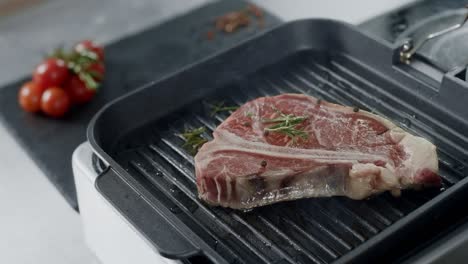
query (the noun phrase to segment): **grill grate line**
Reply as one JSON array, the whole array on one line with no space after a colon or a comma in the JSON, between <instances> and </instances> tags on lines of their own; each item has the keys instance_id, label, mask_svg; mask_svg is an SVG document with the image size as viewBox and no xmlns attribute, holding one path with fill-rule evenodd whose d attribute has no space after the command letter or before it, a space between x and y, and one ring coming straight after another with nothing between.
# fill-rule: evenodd
<instances>
[{"instance_id":1,"label":"grill grate line","mask_svg":"<svg viewBox=\"0 0 468 264\"><path fill-rule=\"evenodd\" d=\"M452 175L452 174L456 175L456 177L450 176L447 177L450 178L454 180L456 182L459 180L464 178L465 177L461 171L456 170L454 164L452 163L448 160L448 156L445 152L441 151L440 150L438 154L439 160L439 165L441 165L440 167L448 172L448 174Z\"/></svg>"},{"instance_id":2,"label":"grill grate line","mask_svg":"<svg viewBox=\"0 0 468 264\"><path fill-rule=\"evenodd\" d=\"M220 123L222 123L223 122L225 118L223 118L218 114L216 114L212 117Z\"/></svg>"},{"instance_id":3,"label":"grill grate line","mask_svg":"<svg viewBox=\"0 0 468 264\"><path fill-rule=\"evenodd\" d=\"M167 197L186 213L187 216L214 239L217 243L222 245L224 250L228 250L233 257L238 255L232 251L228 245L222 242L223 240L199 221L186 206L177 199L161 184L154 180L152 175L145 170L142 166L138 164L133 161L129 162L134 168L137 171L150 181L154 186L155 184L158 190L166 194ZM164 175L168 175L168 172L155 163L151 158L141 151L137 152L155 168L164 173ZM191 196L187 194L191 192L187 190L182 190L185 188L175 181L170 179L165 179L169 182L175 185L190 197ZM164 178L169 178L168 176Z\"/></svg>"},{"instance_id":4,"label":"grill grate line","mask_svg":"<svg viewBox=\"0 0 468 264\"><path fill-rule=\"evenodd\" d=\"M177 170L182 173L182 175L186 177L191 183L195 185L195 178L191 176L191 173L185 170L185 168L179 164L171 157L165 154L165 151L161 149L155 145L149 145L150 149L156 153Z\"/></svg>"},{"instance_id":5,"label":"grill grate line","mask_svg":"<svg viewBox=\"0 0 468 264\"><path fill-rule=\"evenodd\" d=\"M285 259L291 263L295 263L295 261L286 253L281 249L276 246L273 242L266 237L241 217L237 214L231 212L231 216L246 227L253 233L258 237L265 243L265 242L273 249Z\"/></svg>"},{"instance_id":6,"label":"grill grate line","mask_svg":"<svg viewBox=\"0 0 468 264\"><path fill-rule=\"evenodd\" d=\"M290 73L292 77L308 86L310 88L314 90L319 94L321 95L320 97L328 101L343 104L344 102L345 101L339 99L336 95L322 91L321 88L305 79L301 76L296 73ZM306 94L310 94L310 91L305 90L299 87L289 80L291 78L287 78L288 74L287 73L285 77L284 74L280 80L279 80L298 92Z\"/></svg>"},{"instance_id":7,"label":"grill grate line","mask_svg":"<svg viewBox=\"0 0 468 264\"><path fill-rule=\"evenodd\" d=\"M316 72L306 66L302 65L298 70L307 76L313 77L317 81L330 87L333 92L335 92L341 100L337 102L343 105L354 106L358 106L366 110L373 109L369 104L358 98L350 93L343 92L338 86L330 80L322 77ZM314 83L304 76L303 79L307 80L307 84L311 85ZM338 80L337 77L327 72L329 74L326 76L332 76ZM346 81L341 81L344 82Z\"/></svg>"},{"instance_id":8,"label":"grill grate line","mask_svg":"<svg viewBox=\"0 0 468 264\"><path fill-rule=\"evenodd\" d=\"M199 115L195 115L195 118L206 127L210 130L210 132L214 131L217 126L212 122L209 121L205 119Z\"/></svg>"},{"instance_id":9,"label":"grill grate line","mask_svg":"<svg viewBox=\"0 0 468 264\"><path fill-rule=\"evenodd\" d=\"M187 161L193 166L195 165L193 157L189 154L183 149L174 144L169 140L166 138L162 137L161 140L164 143L183 158ZM193 178L192 180L195 182L195 181Z\"/></svg>"},{"instance_id":10,"label":"grill grate line","mask_svg":"<svg viewBox=\"0 0 468 264\"><path fill-rule=\"evenodd\" d=\"M165 179L185 193L188 196L193 199L197 198L195 194L194 195L193 190L191 190L178 180L174 177L165 177ZM172 174L168 171L162 166L156 162L146 153L142 151L137 152L152 166L163 173L163 175L169 175ZM180 170L179 173L183 173ZM210 216L215 216L213 215L212 215Z\"/></svg>"},{"instance_id":11,"label":"grill grate line","mask_svg":"<svg viewBox=\"0 0 468 264\"><path fill-rule=\"evenodd\" d=\"M249 86L250 87L244 87L240 86L238 90L245 96L246 100L246 101L250 101L261 96L257 90L253 87ZM248 91L245 90L248 89Z\"/></svg>"},{"instance_id":12,"label":"grill grate line","mask_svg":"<svg viewBox=\"0 0 468 264\"><path fill-rule=\"evenodd\" d=\"M278 93L274 93L267 91L269 90L263 89L263 87L259 85L257 85L256 88L263 96L274 96L280 94Z\"/></svg>"},{"instance_id":13,"label":"grill grate line","mask_svg":"<svg viewBox=\"0 0 468 264\"><path fill-rule=\"evenodd\" d=\"M380 222L386 227L392 224L392 221L383 215L371 206L366 202L365 203L361 203L359 206L362 208L365 208L365 211L369 212L372 216L374 218ZM350 204L350 201L346 200L343 200L345 203ZM350 210L351 210L355 207L353 204L351 207L350 205ZM353 212L357 215L359 215L359 212Z\"/></svg>"},{"instance_id":14,"label":"grill grate line","mask_svg":"<svg viewBox=\"0 0 468 264\"><path fill-rule=\"evenodd\" d=\"M296 69L293 74L294 77L302 82L307 85L307 86L316 90L323 90L314 82L310 81L306 76L310 76L317 80L319 84L323 85L323 88L328 87L327 91L322 92L334 97L335 103L338 103L342 105L352 106L354 104L351 102L359 102L359 107L363 108L362 106L366 104L354 98L349 99L346 95L344 97L333 83L314 72L303 66Z\"/></svg>"},{"instance_id":15,"label":"grill grate line","mask_svg":"<svg viewBox=\"0 0 468 264\"><path fill-rule=\"evenodd\" d=\"M375 197L373 197L372 200L373 202L377 202L378 204L382 205L381 207L387 208L396 215L396 219L397 217L398 219L404 216L405 214L396 208L386 200L379 196ZM403 197L401 197L401 200L403 200Z\"/></svg>"},{"instance_id":16,"label":"grill grate line","mask_svg":"<svg viewBox=\"0 0 468 264\"><path fill-rule=\"evenodd\" d=\"M448 171L451 171L451 168L447 167L443 164L439 163L439 174L443 179L444 182L450 186L454 185L454 184L460 180L458 177L456 177L452 176L456 173L448 173Z\"/></svg>"},{"instance_id":17,"label":"grill grate line","mask_svg":"<svg viewBox=\"0 0 468 264\"><path fill-rule=\"evenodd\" d=\"M287 93L289 91L287 91L271 82L269 79L264 76L262 79L262 82L259 82L258 85L267 85L267 87L273 89L279 94Z\"/></svg>"},{"instance_id":18,"label":"grill grate line","mask_svg":"<svg viewBox=\"0 0 468 264\"><path fill-rule=\"evenodd\" d=\"M375 235L376 234L379 232L379 229L370 223L368 220L357 214L342 204L343 202L344 201L332 200L330 201L342 210L342 211L346 213L353 218L357 219L357 223L358 222L369 231Z\"/></svg>"},{"instance_id":19,"label":"grill grate line","mask_svg":"<svg viewBox=\"0 0 468 264\"><path fill-rule=\"evenodd\" d=\"M281 219L289 224L300 233L308 239L312 241L322 250L328 254L331 258L336 259L338 256L334 251L326 246L321 242L319 241L314 237L308 234L307 232L292 221L291 220L286 218L283 218Z\"/></svg>"},{"instance_id":20,"label":"grill grate line","mask_svg":"<svg viewBox=\"0 0 468 264\"><path fill-rule=\"evenodd\" d=\"M346 250L350 250L354 247L353 246L343 239L337 236L333 231L328 228L326 228L323 224L311 217L307 217L306 214L304 214L303 210L300 210L300 214L301 214L306 217L304 219L311 224L316 227L322 232L345 248Z\"/></svg>"},{"instance_id":21,"label":"grill grate line","mask_svg":"<svg viewBox=\"0 0 468 264\"><path fill-rule=\"evenodd\" d=\"M259 219L267 226L284 239L288 241L296 250L305 253L308 258L317 263L323 263L324 261L325 260L320 260L313 254L311 252L300 245L293 240L287 235L267 219L261 216L257 216L258 220Z\"/></svg>"},{"instance_id":22,"label":"grill grate line","mask_svg":"<svg viewBox=\"0 0 468 264\"><path fill-rule=\"evenodd\" d=\"M399 204L404 206L409 209L408 210L409 212L420 206L420 204L416 201L411 200L410 197L406 196L403 196L399 198ZM390 196L392 195L383 195L381 198L387 202L391 204L392 203L391 199L398 199Z\"/></svg>"},{"instance_id":23,"label":"grill grate line","mask_svg":"<svg viewBox=\"0 0 468 264\"><path fill-rule=\"evenodd\" d=\"M345 223L338 218L334 217L328 213L326 208L322 208L324 207L320 204L313 204L312 206L319 210L316 210L328 218L330 222L334 222L341 226L341 227L347 231L360 241L361 243L365 241L367 239L357 231L351 228Z\"/></svg>"},{"instance_id":24,"label":"grill grate line","mask_svg":"<svg viewBox=\"0 0 468 264\"><path fill-rule=\"evenodd\" d=\"M268 262L268 258L257 250L256 247L252 247L252 245L236 232L227 224L219 218L216 214L200 201L196 195L186 188L181 186L179 182L176 181L170 177L167 177L170 181L180 189L196 203L203 212L209 215L213 218L220 219L219 223L225 231L229 232L229 233L243 244L254 251L260 258L266 262ZM186 174L184 170L177 170L188 178L194 178ZM158 164L153 161L151 163L153 166ZM154 147L150 149L155 150ZM160 155L159 152L158 150L158 155Z\"/></svg>"},{"instance_id":25,"label":"grill grate line","mask_svg":"<svg viewBox=\"0 0 468 264\"><path fill-rule=\"evenodd\" d=\"M235 103L235 105L239 106L239 107L244 104L242 101L241 101L236 97L232 95L230 95L230 99Z\"/></svg>"}]
</instances>

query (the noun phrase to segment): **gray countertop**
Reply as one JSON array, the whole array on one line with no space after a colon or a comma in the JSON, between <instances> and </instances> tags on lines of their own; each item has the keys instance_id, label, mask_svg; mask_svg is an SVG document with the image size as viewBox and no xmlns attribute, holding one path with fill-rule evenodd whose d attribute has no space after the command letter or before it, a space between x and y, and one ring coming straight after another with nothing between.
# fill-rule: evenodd
<instances>
[{"instance_id":1,"label":"gray countertop","mask_svg":"<svg viewBox=\"0 0 468 264\"><path fill-rule=\"evenodd\" d=\"M92 39L100 43L108 43L167 20L213 0L160 0L156 1L146 0L127 1L123 0L82 0L78 1L68 0L42 0L11 15L0 17L0 61L4 70L0 72L0 85L4 85L30 73L33 67L40 62L42 56L59 45L70 45L85 38ZM359 23L379 14L413 1L409 0L393 0L375 1L367 0L351 1L329 0L325 2L316 0L297 0L293 1L271 0L254 0L258 5L263 7L284 21L314 17L322 17L343 20L352 23Z\"/></svg>"}]
</instances>

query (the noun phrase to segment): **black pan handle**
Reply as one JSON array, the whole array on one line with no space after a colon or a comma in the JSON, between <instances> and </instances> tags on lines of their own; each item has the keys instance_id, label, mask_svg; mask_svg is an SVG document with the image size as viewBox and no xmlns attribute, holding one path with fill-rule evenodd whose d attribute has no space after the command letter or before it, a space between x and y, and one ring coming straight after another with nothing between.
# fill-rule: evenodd
<instances>
[{"instance_id":1,"label":"black pan handle","mask_svg":"<svg viewBox=\"0 0 468 264\"><path fill-rule=\"evenodd\" d=\"M179 220L173 216L171 212L163 205L158 206L159 201L152 199L150 195L145 195L145 191L141 189L138 183L133 179L129 179L122 177L111 168L109 168L100 174L96 180L95 185L99 192L143 235L156 249L162 255L167 258L178 259L194 256L200 254L200 249L190 241L188 233L181 230Z\"/></svg>"}]
</instances>

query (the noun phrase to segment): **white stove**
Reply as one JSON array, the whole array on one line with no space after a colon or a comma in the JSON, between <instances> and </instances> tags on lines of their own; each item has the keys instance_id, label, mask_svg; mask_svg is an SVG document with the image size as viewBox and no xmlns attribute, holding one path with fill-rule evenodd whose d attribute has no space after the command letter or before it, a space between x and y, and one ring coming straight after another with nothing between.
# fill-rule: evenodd
<instances>
[{"instance_id":1,"label":"white stove","mask_svg":"<svg viewBox=\"0 0 468 264\"><path fill-rule=\"evenodd\" d=\"M79 205L86 242L102 263L125 264L131 263L148 264L171 264L180 263L180 261L171 260L163 257L130 225L110 204L98 191L95 187L94 183L98 175L93 166L92 159L93 152L89 143L85 142L76 149L73 155L72 162Z\"/></svg>"}]
</instances>

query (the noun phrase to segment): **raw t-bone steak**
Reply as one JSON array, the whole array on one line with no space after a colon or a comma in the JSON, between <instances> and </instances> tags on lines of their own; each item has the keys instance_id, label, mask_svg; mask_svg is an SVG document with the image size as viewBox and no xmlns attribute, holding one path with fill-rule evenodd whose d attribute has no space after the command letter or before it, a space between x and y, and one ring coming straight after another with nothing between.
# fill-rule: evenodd
<instances>
[{"instance_id":1,"label":"raw t-bone steak","mask_svg":"<svg viewBox=\"0 0 468 264\"><path fill-rule=\"evenodd\" d=\"M425 139L409 134L386 119L365 111L318 100L314 97L297 94L284 94L279 96L257 98L243 105L221 124L217 128L213 133L214 139L201 147L195 158L195 164L199 197L210 204L239 209L244 209L282 201L310 197L345 196L355 199L362 199L377 193L388 191L398 195L401 189L441 184L441 180L438 174L438 161L435 146ZM285 123L286 118L295 119L296 123Z\"/></svg>"}]
</instances>

